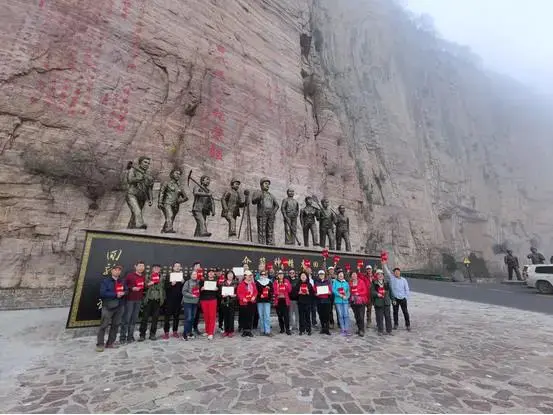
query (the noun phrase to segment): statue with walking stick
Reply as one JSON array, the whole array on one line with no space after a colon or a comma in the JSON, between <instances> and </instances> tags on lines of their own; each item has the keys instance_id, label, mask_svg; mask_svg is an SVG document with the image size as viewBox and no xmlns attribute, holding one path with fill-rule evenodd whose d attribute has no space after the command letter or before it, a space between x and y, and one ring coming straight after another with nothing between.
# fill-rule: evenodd
<instances>
[{"instance_id":1,"label":"statue with walking stick","mask_svg":"<svg viewBox=\"0 0 553 415\"><path fill-rule=\"evenodd\" d=\"M131 212L131 217L128 223L127 229L148 229L143 218L143 209L146 202L151 206L153 198L153 188L154 180L152 176L148 171L151 163L151 157L143 156L138 159L138 167L135 167L131 161L127 165L127 171L123 178L123 186L126 190L126 202Z\"/></svg>"},{"instance_id":2,"label":"statue with walking stick","mask_svg":"<svg viewBox=\"0 0 553 415\"><path fill-rule=\"evenodd\" d=\"M270 182L269 178L261 178L260 183L261 191L255 191L252 197L252 204L257 205L257 221L258 243L265 245L274 245L274 226L276 213L279 209L279 205L275 197L269 192Z\"/></svg>"},{"instance_id":3,"label":"statue with walking stick","mask_svg":"<svg viewBox=\"0 0 553 415\"><path fill-rule=\"evenodd\" d=\"M283 217L284 222L285 240L285 245L294 245L297 241L299 245L301 245L297 239L297 223L299 212L299 204L294 198L295 193L293 189L287 189L287 198L282 200L281 206L281 210Z\"/></svg>"},{"instance_id":4,"label":"statue with walking stick","mask_svg":"<svg viewBox=\"0 0 553 415\"><path fill-rule=\"evenodd\" d=\"M173 226L175 218L179 211L180 204L184 203L189 199L185 192L181 189L180 178L182 175L182 170L179 168L174 168L170 173L170 180L161 185L158 197L158 207L162 212L165 218L164 224L160 233L175 233Z\"/></svg>"},{"instance_id":5,"label":"statue with walking stick","mask_svg":"<svg viewBox=\"0 0 553 415\"><path fill-rule=\"evenodd\" d=\"M229 225L228 235L230 237L236 236L236 219L240 214L240 208L245 207L246 201L239 191L240 181L235 178L232 178L230 183L231 189L226 191L223 195L221 199L222 211L221 216L226 219Z\"/></svg>"},{"instance_id":6,"label":"statue with walking stick","mask_svg":"<svg viewBox=\"0 0 553 415\"><path fill-rule=\"evenodd\" d=\"M215 208L214 201L210 188L209 190L210 179L208 175L203 175L200 179L200 183L196 182L191 176L192 172L191 170L188 178L194 182L193 192L194 200L192 210L193 216L196 222L196 226L194 236L201 237L210 237L212 233L208 233L206 220L209 215L215 216Z\"/></svg>"}]
</instances>

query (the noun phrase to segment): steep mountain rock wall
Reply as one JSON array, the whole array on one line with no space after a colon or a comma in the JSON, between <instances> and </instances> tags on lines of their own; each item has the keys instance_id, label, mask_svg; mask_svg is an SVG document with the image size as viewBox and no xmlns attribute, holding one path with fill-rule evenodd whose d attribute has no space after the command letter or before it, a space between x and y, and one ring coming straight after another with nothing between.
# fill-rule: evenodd
<instances>
[{"instance_id":1,"label":"steep mountain rock wall","mask_svg":"<svg viewBox=\"0 0 553 415\"><path fill-rule=\"evenodd\" d=\"M328 98L341 121L351 154L355 155L359 175L370 210L371 236L392 248L402 263L414 268L439 269L445 255L452 255L458 261L471 253L477 258L484 258L490 273L501 272L503 257L497 254L498 246L509 246L522 257L532 242L548 253L553 247L553 231L550 206L553 199L551 156L551 109L514 82L484 71L465 49L441 40L418 26L394 2L377 0L351 0L340 2L329 0L314 0L312 11L312 29L318 39L319 50L313 61L327 82Z\"/></svg>"},{"instance_id":2,"label":"steep mountain rock wall","mask_svg":"<svg viewBox=\"0 0 553 415\"><path fill-rule=\"evenodd\" d=\"M144 154L152 156L157 189L173 166L212 176L214 195L221 195L234 175L249 189L258 188L260 176L272 178L272 190L280 200L292 186L302 205L305 195L328 196L334 207L343 202L351 219L353 250L390 248L396 260L409 268L440 268L444 251L458 258L472 251L487 260L491 270L499 269L492 247L507 241L519 249L538 236L542 246L553 246L546 208L551 200L551 187L547 181L549 148L538 145L550 131L539 106L529 108L529 96L441 50L441 43L412 25L402 12L385 0L174 1L118 0L8 0L1 15L0 103L0 287L71 287L81 252L84 227L123 229L130 217L118 182L126 162ZM182 209L175 226L179 233L191 237L194 227L189 201ZM217 206L217 215L208 222L215 239L226 239L226 225ZM149 232L159 232L163 219L155 206L145 209ZM277 216L277 244L283 244L283 223Z\"/></svg>"}]
</instances>

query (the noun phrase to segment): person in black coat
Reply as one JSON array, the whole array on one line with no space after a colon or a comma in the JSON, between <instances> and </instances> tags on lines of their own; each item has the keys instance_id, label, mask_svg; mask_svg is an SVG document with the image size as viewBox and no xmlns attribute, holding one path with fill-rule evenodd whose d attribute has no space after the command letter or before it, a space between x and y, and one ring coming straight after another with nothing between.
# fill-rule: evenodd
<instances>
[{"instance_id":1,"label":"person in black coat","mask_svg":"<svg viewBox=\"0 0 553 415\"><path fill-rule=\"evenodd\" d=\"M315 294L314 288L310 282L306 272L300 272L299 280L293 287L291 296L293 295L297 300L299 319L299 335L306 333L311 336L311 309Z\"/></svg>"}]
</instances>

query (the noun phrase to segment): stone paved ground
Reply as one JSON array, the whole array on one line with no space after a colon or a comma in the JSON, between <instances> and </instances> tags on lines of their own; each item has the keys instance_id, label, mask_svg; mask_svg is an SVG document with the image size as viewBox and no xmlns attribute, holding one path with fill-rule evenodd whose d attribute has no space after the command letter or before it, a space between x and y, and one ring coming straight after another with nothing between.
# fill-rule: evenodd
<instances>
[{"instance_id":1,"label":"stone paved ground","mask_svg":"<svg viewBox=\"0 0 553 415\"><path fill-rule=\"evenodd\" d=\"M364 412L418 412L447 413L454 412L553 413L553 316L414 293L410 306L414 330L410 333L400 329L395 336L378 338L372 330L365 338L286 336L278 335L270 340L262 337L207 340L203 338L185 343L178 340L147 342L100 353L94 352L94 337L74 337L75 332L63 330L67 309L61 309L2 312L0 322L0 411L33 413L136 412L218 413L265 412L359 413Z\"/></svg>"}]
</instances>

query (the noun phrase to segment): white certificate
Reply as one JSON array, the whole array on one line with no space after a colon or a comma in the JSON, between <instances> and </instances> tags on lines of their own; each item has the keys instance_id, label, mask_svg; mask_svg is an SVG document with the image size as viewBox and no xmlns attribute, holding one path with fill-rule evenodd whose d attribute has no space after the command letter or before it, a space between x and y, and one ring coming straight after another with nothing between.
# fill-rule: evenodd
<instances>
[{"instance_id":1,"label":"white certificate","mask_svg":"<svg viewBox=\"0 0 553 415\"><path fill-rule=\"evenodd\" d=\"M323 285L321 286L317 286L317 295L322 295L329 294L329 289L328 285Z\"/></svg>"},{"instance_id":2,"label":"white certificate","mask_svg":"<svg viewBox=\"0 0 553 415\"><path fill-rule=\"evenodd\" d=\"M232 269L235 275L235 276L240 277L244 275L244 267L235 267Z\"/></svg>"},{"instance_id":3,"label":"white certificate","mask_svg":"<svg viewBox=\"0 0 553 415\"><path fill-rule=\"evenodd\" d=\"M183 272L171 272L170 275L170 282L182 282L183 280Z\"/></svg>"},{"instance_id":4,"label":"white certificate","mask_svg":"<svg viewBox=\"0 0 553 415\"><path fill-rule=\"evenodd\" d=\"M222 286L222 295L225 296L233 296L234 294L234 286Z\"/></svg>"},{"instance_id":5,"label":"white certificate","mask_svg":"<svg viewBox=\"0 0 553 415\"><path fill-rule=\"evenodd\" d=\"M204 280L204 284L203 286L204 290L215 291L217 290L217 282L215 281L206 280L205 282Z\"/></svg>"}]
</instances>

